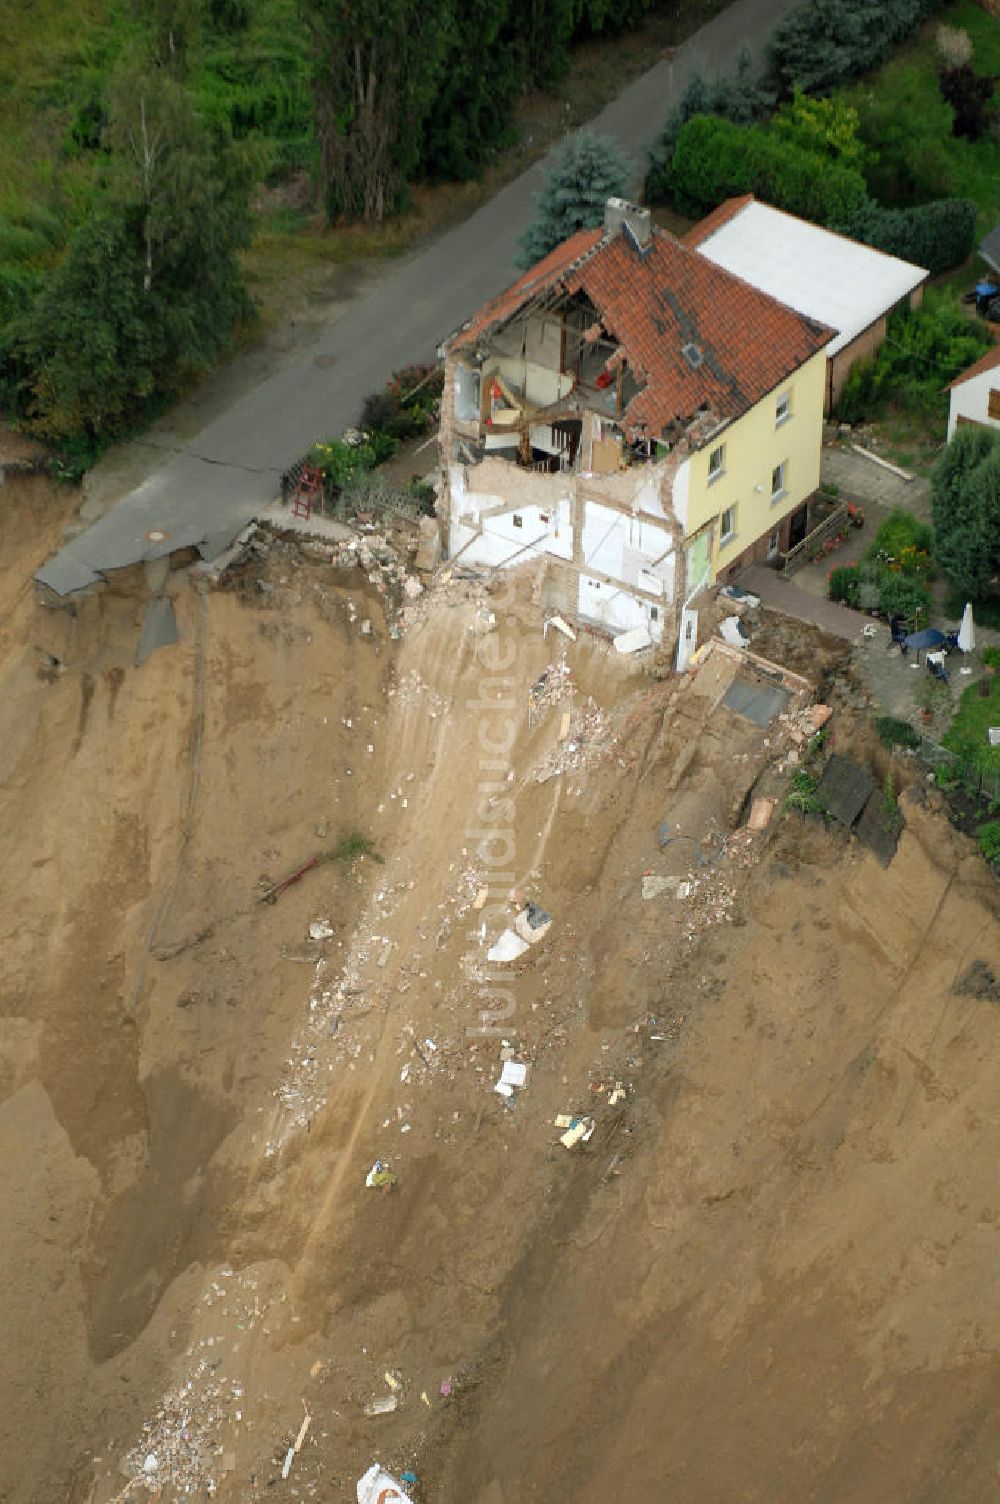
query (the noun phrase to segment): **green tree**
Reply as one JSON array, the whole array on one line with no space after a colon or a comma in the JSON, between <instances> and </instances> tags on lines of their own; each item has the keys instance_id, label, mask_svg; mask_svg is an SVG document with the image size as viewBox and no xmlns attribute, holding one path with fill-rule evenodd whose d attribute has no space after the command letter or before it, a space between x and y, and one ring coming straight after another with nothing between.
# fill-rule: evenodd
<instances>
[{"instance_id":1,"label":"green tree","mask_svg":"<svg viewBox=\"0 0 1000 1504\"><path fill-rule=\"evenodd\" d=\"M517 263L522 267L530 266L579 230L598 227L603 221L606 199L624 194L630 177L630 165L612 139L582 131L567 143L555 160L537 200L536 216L521 240Z\"/></svg>"},{"instance_id":2,"label":"green tree","mask_svg":"<svg viewBox=\"0 0 1000 1504\"><path fill-rule=\"evenodd\" d=\"M921 66L899 62L894 68L895 86L891 95L877 89L867 89L859 96L860 138L868 149L865 173L870 194L887 205L910 206L947 195L950 185L950 163L946 144L951 130L951 111L941 98L928 95Z\"/></svg>"},{"instance_id":3,"label":"green tree","mask_svg":"<svg viewBox=\"0 0 1000 1504\"><path fill-rule=\"evenodd\" d=\"M19 325L16 340L18 361L25 375L28 414L36 431L50 439L100 439L120 433L139 417L151 399L174 392L190 374L211 365L226 346L235 322L250 312L236 251L249 242L248 194L253 175L253 160L230 144L214 139L200 126L184 87L163 71L126 68L110 89L111 122L106 133L107 169L92 215L77 229L66 254Z\"/></svg>"},{"instance_id":4,"label":"green tree","mask_svg":"<svg viewBox=\"0 0 1000 1504\"><path fill-rule=\"evenodd\" d=\"M1000 567L1000 434L982 427L960 426L937 463L932 482L932 519L934 531L934 557L957 590L974 601L984 599L990 592L992 580Z\"/></svg>"},{"instance_id":5,"label":"green tree","mask_svg":"<svg viewBox=\"0 0 1000 1504\"><path fill-rule=\"evenodd\" d=\"M420 163L425 124L436 105L455 19L455 0L429 5L411 0L318 0L308 12L313 45L322 172L329 218L355 213L367 220L381 220L398 207L404 184L411 179Z\"/></svg>"},{"instance_id":6,"label":"green tree","mask_svg":"<svg viewBox=\"0 0 1000 1504\"><path fill-rule=\"evenodd\" d=\"M781 93L790 96L796 87L808 93L825 92L861 74L883 58L897 41L910 33L942 0L802 0L779 24L772 37L769 50L772 73Z\"/></svg>"},{"instance_id":7,"label":"green tree","mask_svg":"<svg viewBox=\"0 0 1000 1504\"><path fill-rule=\"evenodd\" d=\"M541 87L564 76L569 64L569 48L579 17L579 0L509 0L507 24L505 30L505 42L513 49L523 80Z\"/></svg>"},{"instance_id":8,"label":"green tree","mask_svg":"<svg viewBox=\"0 0 1000 1504\"><path fill-rule=\"evenodd\" d=\"M501 42L507 13L505 4L492 0L466 0L457 16L435 103L425 119L421 172L431 180L466 179L479 173L496 150L512 143L516 135L510 108L521 81L515 53Z\"/></svg>"},{"instance_id":9,"label":"green tree","mask_svg":"<svg viewBox=\"0 0 1000 1504\"><path fill-rule=\"evenodd\" d=\"M796 88L793 98L775 113L770 127L780 139L822 158L831 160L846 168L861 172L865 169L866 153L864 145L858 138L860 119L858 111L842 98L812 98Z\"/></svg>"}]
</instances>

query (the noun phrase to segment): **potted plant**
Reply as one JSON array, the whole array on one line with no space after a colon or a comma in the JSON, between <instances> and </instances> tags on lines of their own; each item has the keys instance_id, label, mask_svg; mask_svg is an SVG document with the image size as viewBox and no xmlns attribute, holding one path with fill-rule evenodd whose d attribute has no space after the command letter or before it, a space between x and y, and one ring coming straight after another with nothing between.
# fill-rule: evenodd
<instances>
[{"instance_id":1,"label":"potted plant","mask_svg":"<svg viewBox=\"0 0 1000 1504\"><path fill-rule=\"evenodd\" d=\"M917 691L916 698L923 724L929 724L933 721L934 715L939 706L943 687L940 681L928 673L924 678Z\"/></svg>"}]
</instances>

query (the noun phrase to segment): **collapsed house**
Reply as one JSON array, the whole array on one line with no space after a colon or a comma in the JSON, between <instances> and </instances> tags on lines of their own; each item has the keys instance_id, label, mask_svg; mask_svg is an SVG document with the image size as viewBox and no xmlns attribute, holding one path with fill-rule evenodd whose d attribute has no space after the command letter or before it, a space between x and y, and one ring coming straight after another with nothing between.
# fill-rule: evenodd
<instances>
[{"instance_id":1,"label":"collapsed house","mask_svg":"<svg viewBox=\"0 0 1000 1504\"><path fill-rule=\"evenodd\" d=\"M791 310L652 225L648 211L612 198L602 228L581 231L558 247L444 342L445 377L440 434L442 481L438 507L445 549L454 560L501 568L544 560L544 606L615 633L646 627L652 641L670 644L680 636L679 661L694 650L696 629L689 603L706 585L754 560L784 552L819 478L826 346L835 332Z\"/></svg>"}]
</instances>

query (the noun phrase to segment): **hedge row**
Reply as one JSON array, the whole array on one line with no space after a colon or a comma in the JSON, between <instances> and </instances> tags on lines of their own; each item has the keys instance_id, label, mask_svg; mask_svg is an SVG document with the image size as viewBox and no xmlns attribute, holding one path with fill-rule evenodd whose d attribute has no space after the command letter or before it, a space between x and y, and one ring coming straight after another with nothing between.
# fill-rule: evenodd
<instances>
[{"instance_id":1,"label":"hedge row","mask_svg":"<svg viewBox=\"0 0 1000 1504\"><path fill-rule=\"evenodd\" d=\"M932 273L944 272L960 264L971 254L976 234L977 206L972 200L948 198L906 209L885 208L868 198L835 227L854 239L928 269Z\"/></svg>"},{"instance_id":2,"label":"hedge row","mask_svg":"<svg viewBox=\"0 0 1000 1504\"><path fill-rule=\"evenodd\" d=\"M750 192L769 203L822 225L841 225L860 215L867 200L865 182L861 173L821 158L773 135L764 126L741 126L715 116L701 115L690 120L679 132L668 172L669 189L682 212L703 213L729 197Z\"/></svg>"},{"instance_id":3,"label":"hedge row","mask_svg":"<svg viewBox=\"0 0 1000 1504\"><path fill-rule=\"evenodd\" d=\"M769 203L937 273L962 263L972 250L976 227L976 205L968 199L945 199L907 209L884 209L868 197L861 172L824 159L773 134L765 126L740 126L718 117L703 115L688 121L679 132L671 162L664 172L664 181L681 211L701 215L729 197L750 192Z\"/></svg>"}]
</instances>

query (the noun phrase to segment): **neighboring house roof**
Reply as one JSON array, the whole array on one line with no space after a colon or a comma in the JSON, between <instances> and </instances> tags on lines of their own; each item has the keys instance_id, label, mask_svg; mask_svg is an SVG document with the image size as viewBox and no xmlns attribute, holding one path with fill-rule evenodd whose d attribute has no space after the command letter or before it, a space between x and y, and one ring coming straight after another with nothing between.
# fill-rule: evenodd
<instances>
[{"instance_id":1,"label":"neighboring house roof","mask_svg":"<svg viewBox=\"0 0 1000 1504\"><path fill-rule=\"evenodd\" d=\"M630 368L644 385L626 409L626 427L658 437L676 420L686 421L707 408L723 419L738 419L830 341L833 331L779 303L654 227L650 243L640 251L626 230L613 235L599 229L578 232L533 267L503 293L488 303L445 344L450 351L465 349L510 320L535 299L546 295L583 293L597 309L603 324L619 344Z\"/></svg>"},{"instance_id":2,"label":"neighboring house roof","mask_svg":"<svg viewBox=\"0 0 1000 1504\"><path fill-rule=\"evenodd\" d=\"M693 248L697 248L711 235L747 206L754 201L754 194L746 194L727 199L690 229L682 238L683 243Z\"/></svg>"},{"instance_id":3,"label":"neighboring house roof","mask_svg":"<svg viewBox=\"0 0 1000 1504\"><path fill-rule=\"evenodd\" d=\"M1000 223L984 237L979 246L979 253L995 271L1000 272Z\"/></svg>"},{"instance_id":4,"label":"neighboring house roof","mask_svg":"<svg viewBox=\"0 0 1000 1504\"><path fill-rule=\"evenodd\" d=\"M827 349L831 357L906 297L927 278L929 271L748 197L728 200L690 231L684 241L715 263L804 314L837 330L837 337Z\"/></svg>"},{"instance_id":5,"label":"neighboring house roof","mask_svg":"<svg viewBox=\"0 0 1000 1504\"><path fill-rule=\"evenodd\" d=\"M950 391L970 380L992 369L1000 367L1000 345L995 345L988 350L975 362L963 371L945 388Z\"/></svg>"}]
</instances>

